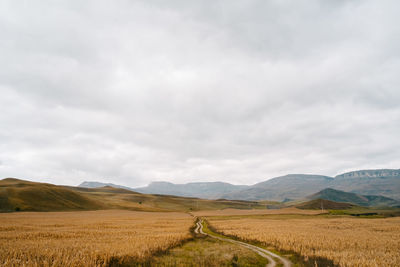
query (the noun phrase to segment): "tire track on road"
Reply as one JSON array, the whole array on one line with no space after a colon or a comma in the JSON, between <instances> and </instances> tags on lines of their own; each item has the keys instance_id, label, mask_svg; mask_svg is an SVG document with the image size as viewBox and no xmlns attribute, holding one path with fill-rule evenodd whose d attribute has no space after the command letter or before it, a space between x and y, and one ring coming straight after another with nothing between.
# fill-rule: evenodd
<instances>
[{"instance_id":1,"label":"tire track on road","mask_svg":"<svg viewBox=\"0 0 400 267\"><path fill-rule=\"evenodd\" d=\"M257 253L261 256L267 259L270 262L265 266L268 267L275 267L277 264L276 259L282 263L284 267L288 267L292 266L292 264L289 260L274 253L268 250L259 247L254 245L249 244L244 242L231 239L227 237L221 237L210 234L205 233L203 230L203 222L200 218L196 224L195 233L200 234L206 235L219 240L236 244L240 245L249 249Z\"/></svg>"}]
</instances>

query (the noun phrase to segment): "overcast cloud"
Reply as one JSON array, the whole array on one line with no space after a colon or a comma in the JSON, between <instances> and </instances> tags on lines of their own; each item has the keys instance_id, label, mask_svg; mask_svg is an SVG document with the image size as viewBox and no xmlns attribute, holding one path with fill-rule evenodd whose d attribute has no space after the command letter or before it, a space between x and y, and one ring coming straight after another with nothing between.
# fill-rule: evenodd
<instances>
[{"instance_id":1,"label":"overcast cloud","mask_svg":"<svg viewBox=\"0 0 400 267\"><path fill-rule=\"evenodd\" d=\"M400 168L400 36L399 1L318 1L314 0L278 1L186 1L21 1L0 1L0 177L13 177L54 183L75 185L87 179L136 186L159 180L182 183L196 181L223 181L242 184L250 184L288 173L311 173L333 175L346 171L367 168Z\"/></svg>"}]
</instances>

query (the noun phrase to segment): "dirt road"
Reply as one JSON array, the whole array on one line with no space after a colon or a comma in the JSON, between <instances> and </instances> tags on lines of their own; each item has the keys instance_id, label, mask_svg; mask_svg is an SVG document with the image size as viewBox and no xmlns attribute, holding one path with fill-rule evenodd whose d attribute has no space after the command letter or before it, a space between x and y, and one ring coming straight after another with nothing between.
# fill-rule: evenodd
<instances>
[{"instance_id":1,"label":"dirt road","mask_svg":"<svg viewBox=\"0 0 400 267\"><path fill-rule=\"evenodd\" d=\"M195 233L206 235L219 240L229 242L240 245L249 249L257 253L261 256L267 259L268 259L269 263L265 266L270 267L275 267L277 264L277 260L285 267L289 267L292 265L290 261L289 260L278 255L272 252L262 248L243 242L231 239L227 237L222 237L210 234L205 233L203 230L203 223L201 219L196 223Z\"/></svg>"}]
</instances>

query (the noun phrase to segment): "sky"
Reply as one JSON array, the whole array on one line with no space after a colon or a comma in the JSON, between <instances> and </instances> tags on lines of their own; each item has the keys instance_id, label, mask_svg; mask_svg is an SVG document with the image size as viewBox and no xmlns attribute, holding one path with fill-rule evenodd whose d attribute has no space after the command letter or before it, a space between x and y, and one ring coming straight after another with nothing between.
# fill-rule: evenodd
<instances>
[{"instance_id":1,"label":"sky","mask_svg":"<svg viewBox=\"0 0 400 267\"><path fill-rule=\"evenodd\" d=\"M204 181L222 181L238 184L253 184L277 176L292 173L307 173L333 176L346 171L376 168L400 168L400 34L399 1L349 0L326 1L322 0L233 0L193 1L188 0L104 1L25 1L3 0L0 6L0 177L11 177L59 184L76 185L84 181L110 182L135 187L162 180L177 183Z\"/></svg>"}]
</instances>

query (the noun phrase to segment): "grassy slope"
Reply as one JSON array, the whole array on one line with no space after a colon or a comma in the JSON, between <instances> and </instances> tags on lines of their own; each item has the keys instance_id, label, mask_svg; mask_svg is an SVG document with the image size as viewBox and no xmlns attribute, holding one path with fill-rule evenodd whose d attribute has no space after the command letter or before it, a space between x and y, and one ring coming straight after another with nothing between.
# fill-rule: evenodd
<instances>
[{"instance_id":1,"label":"grassy slope","mask_svg":"<svg viewBox=\"0 0 400 267\"><path fill-rule=\"evenodd\" d=\"M47 211L60 210L64 211L73 210L78 210L99 209L104 208L102 203L64 187L52 185L50 184L30 182L16 179L8 178L0 181L0 211L13 211L17 210L32 211Z\"/></svg>"},{"instance_id":2,"label":"grassy slope","mask_svg":"<svg viewBox=\"0 0 400 267\"><path fill-rule=\"evenodd\" d=\"M14 211L18 209L22 211L57 211L80 210L113 209L123 209L147 211L177 211L208 210L228 208L234 208L243 209L264 207L263 205L253 202L221 200L208 200L192 198L161 195L154 195L142 194L119 188L106 187L93 189L63 186L25 181L11 178L0 180L0 211Z\"/></svg>"}]
</instances>

